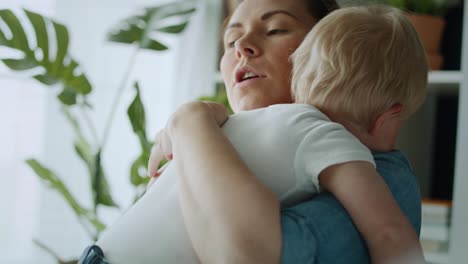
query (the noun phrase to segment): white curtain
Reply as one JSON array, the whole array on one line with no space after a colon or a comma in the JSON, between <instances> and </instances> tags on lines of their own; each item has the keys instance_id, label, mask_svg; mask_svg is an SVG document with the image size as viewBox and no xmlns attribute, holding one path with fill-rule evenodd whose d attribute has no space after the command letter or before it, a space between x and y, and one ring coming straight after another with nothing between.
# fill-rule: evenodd
<instances>
[{"instance_id":1,"label":"white curtain","mask_svg":"<svg viewBox=\"0 0 468 264\"><path fill-rule=\"evenodd\" d=\"M0 135L0 263L33 263L40 251L32 242L32 238L37 236L36 228L38 224L40 193L39 183L36 177L30 169L26 167L24 162L27 158L34 157L43 158L44 149L47 91L33 81L25 79L7 71L4 66L0 64L0 120L1 124ZM20 6L49 16L54 14L54 0L45 0L39 1L29 0L1 0L0 9L8 8L18 10ZM5 49L0 49L1 53L7 53Z\"/></svg>"},{"instance_id":2,"label":"white curtain","mask_svg":"<svg viewBox=\"0 0 468 264\"><path fill-rule=\"evenodd\" d=\"M35 175L24 163L25 159L34 157L53 169L62 179L82 205L89 207L91 199L87 172L74 153L72 131L60 111L60 107L55 97L56 92L33 81L15 77L0 64L0 250L0 263L54 263L53 259L32 243L33 238L40 240L55 251L64 259L76 258L91 241L68 206L57 193L42 186ZM217 43L221 0L198 0L198 9L184 35L167 40L171 50L159 53L143 51L139 53L131 79L140 81L143 102L147 111L148 132L151 137L163 126L171 113L181 103L213 92L213 77L217 67ZM91 101L94 107L92 119L101 135L118 85L129 61L132 50L129 46L105 42L105 33L121 19L134 14L144 7L167 2L170 0L139 0L135 1L119 0L40 0L1 0L0 9L24 7L52 17L66 25L70 31L70 47L72 56L80 63L94 86ZM138 142L132 131L126 115L126 110L134 96L134 89L128 87L119 106L103 157L103 161L114 199L124 209L130 205L135 191L129 184L129 165L139 152ZM121 214L120 210L104 209L99 212L107 224L111 223Z\"/></svg>"},{"instance_id":3,"label":"white curtain","mask_svg":"<svg viewBox=\"0 0 468 264\"><path fill-rule=\"evenodd\" d=\"M177 92L174 98L174 105L178 105L185 102L195 100L201 96L208 95L213 95L217 79L218 63L218 55L220 40L219 30L222 22L222 11L223 1L219 0L199 0L197 12L191 21L188 32L184 35L183 40L180 44L180 51L178 54L178 77L176 81L176 86Z\"/></svg>"},{"instance_id":4,"label":"white curtain","mask_svg":"<svg viewBox=\"0 0 468 264\"><path fill-rule=\"evenodd\" d=\"M24 164L24 160L32 156L41 157L43 152L46 96L43 90L32 82L22 81L2 77L0 81L0 118L1 122L0 137L0 232L0 263L31 263L32 253L35 249L31 240L33 236L38 212L39 186L36 178L33 174Z\"/></svg>"}]
</instances>

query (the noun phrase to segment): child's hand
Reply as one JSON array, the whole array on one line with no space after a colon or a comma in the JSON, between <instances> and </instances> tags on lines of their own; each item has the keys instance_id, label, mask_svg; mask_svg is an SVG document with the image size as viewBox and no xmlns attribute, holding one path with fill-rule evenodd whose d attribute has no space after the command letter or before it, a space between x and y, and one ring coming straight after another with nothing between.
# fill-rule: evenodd
<instances>
[{"instance_id":1,"label":"child's hand","mask_svg":"<svg viewBox=\"0 0 468 264\"><path fill-rule=\"evenodd\" d=\"M168 160L173 160L172 139L170 133L172 127L178 122L183 122L188 120L192 120L195 116L200 114L209 119L213 119L220 127L224 124L228 118L228 113L226 109L222 104L211 102L190 102L192 103L187 103L178 108L171 116L165 128L159 131L156 136L154 145L151 152L148 164L148 173L151 178L147 188L150 188L154 182L156 177L160 176L166 167L166 165L159 169L160 162L165 158Z\"/></svg>"}]
</instances>

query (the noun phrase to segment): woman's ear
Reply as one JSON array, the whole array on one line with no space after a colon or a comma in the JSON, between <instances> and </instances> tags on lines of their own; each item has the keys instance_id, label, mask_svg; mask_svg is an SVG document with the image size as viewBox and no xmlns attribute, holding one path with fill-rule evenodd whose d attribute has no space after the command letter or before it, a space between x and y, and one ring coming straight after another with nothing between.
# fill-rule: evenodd
<instances>
[{"instance_id":1,"label":"woman's ear","mask_svg":"<svg viewBox=\"0 0 468 264\"><path fill-rule=\"evenodd\" d=\"M402 110L402 105L400 104L394 104L394 105L384 112L379 115L374 123L372 127L370 127L369 132L370 135L375 135L383 133L388 133L390 129L390 131L398 130L394 132L398 132L400 127L401 120L400 118L400 114ZM394 126L397 125L397 127Z\"/></svg>"}]
</instances>

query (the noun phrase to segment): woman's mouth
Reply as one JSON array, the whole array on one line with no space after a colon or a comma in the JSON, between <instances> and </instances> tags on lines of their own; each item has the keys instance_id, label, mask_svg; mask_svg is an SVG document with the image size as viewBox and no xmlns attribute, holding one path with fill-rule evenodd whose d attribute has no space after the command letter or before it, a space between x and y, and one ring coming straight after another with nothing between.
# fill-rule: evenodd
<instances>
[{"instance_id":1,"label":"woman's mouth","mask_svg":"<svg viewBox=\"0 0 468 264\"><path fill-rule=\"evenodd\" d=\"M235 79L236 84L242 83L249 80L263 78L265 77L255 71L249 67L242 67L236 72Z\"/></svg>"},{"instance_id":2,"label":"woman's mouth","mask_svg":"<svg viewBox=\"0 0 468 264\"><path fill-rule=\"evenodd\" d=\"M240 82L242 82L246 80L254 78L256 78L260 77L256 74L252 72L245 72L247 73L243 73L245 74L241 77Z\"/></svg>"}]
</instances>

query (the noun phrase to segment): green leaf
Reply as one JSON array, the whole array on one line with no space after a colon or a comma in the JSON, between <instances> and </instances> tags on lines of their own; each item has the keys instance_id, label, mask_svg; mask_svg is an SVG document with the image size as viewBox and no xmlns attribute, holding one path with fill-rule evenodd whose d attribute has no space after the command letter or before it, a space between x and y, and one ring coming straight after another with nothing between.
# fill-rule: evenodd
<instances>
[{"instance_id":1,"label":"green leaf","mask_svg":"<svg viewBox=\"0 0 468 264\"><path fill-rule=\"evenodd\" d=\"M149 153L151 149L151 143L148 139L146 135L146 116L144 107L141 100L141 96L138 81L134 85L136 92L135 98L130 105L127 111L127 114L131 123L133 131L137 136L139 140L142 151L142 153L145 153L149 159Z\"/></svg>"},{"instance_id":2,"label":"green leaf","mask_svg":"<svg viewBox=\"0 0 468 264\"><path fill-rule=\"evenodd\" d=\"M26 52L30 52L29 43L24 30L19 20L14 14L11 10L3 9L5 10L0 10L0 19L1 17L9 28L12 35L13 35L11 40L6 42L10 45L13 46L22 51Z\"/></svg>"},{"instance_id":3,"label":"green leaf","mask_svg":"<svg viewBox=\"0 0 468 264\"><path fill-rule=\"evenodd\" d=\"M146 135L146 125L145 110L141 98L140 89L137 81L134 85L136 92L135 98L130 105L127 111L128 116L132 126L133 130L137 137L138 137L141 149L141 153L137 159L132 163L130 170L130 182L135 186L143 185L148 183L149 179L147 172L147 166L150 154L152 143L148 139Z\"/></svg>"},{"instance_id":4,"label":"green leaf","mask_svg":"<svg viewBox=\"0 0 468 264\"><path fill-rule=\"evenodd\" d=\"M98 204L107 206L119 208L119 207L115 202L112 197L107 179L107 178L104 173L103 168L102 166L99 166L99 175L100 173L98 189L99 190L98 195L99 193L98 198L97 200Z\"/></svg>"},{"instance_id":5,"label":"green leaf","mask_svg":"<svg viewBox=\"0 0 468 264\"><path fill-rule=\"evenodd\" d=\"M7 58L5 54L0 54L0 59L6 66L15 71L23 71L38 68L42 69L44 73L37 75L31 76L40 82L46 85L54 85L58 83L62 84L63 89L58 96L61 102L67 105L72 105L76 103L77 94L86 95L92 91L92 87L87 77L83 74L78 74L77 71L80 67L76 61L68 54L69 36L67 28L63 25L41 15L25 9L23 10L27 17L29 22L34 30L34 34L27 35L20 21L11 10L4 9L0 11L0 18L4 21L13 37L7 40L5 32L0 31L0 45L13 49L22 53L24 58L18 59ZM35 43L27 38L36 38L37 47L29 47L29 43ZM47 30L49 24L54 30L53 34ZM51 46L55 47L55 54L51 54Z\"/></svg>"},{"instance_id":6,"label":"green leaf","mask_svg":"<svg viewBox=\"0 0 468 264\"><path fill-rule=\"evenodd\" d=\"M33 159L28 159L26 162L35 172L40 178L49 188L54 189L59 192L72 209L77 216L78 217L84 219L90 223L99 232L105 229L105 225L100 221L94 213L86 209L79 204L69 191L64 184L60 179L54 172L40 164L37 160Z\"/></svg>"},{"instance_id":7,"label":"green leaf","mask_svg":"<svg viewBox=\"0 0 468 264\"><path fill-rule=\"evenodd\" d=\"M108 40L114 42L129 44L135 44L144 49L159 51L168 50L167 46L154 37L159 35L154 33L162 34L166 33L173 34L178 34L184 31L188 23L190 17L196 9L194 8L195 2L191 1L182 1L180 2L174 2L154 7L146 8L143 15L132 16L121 21L118 25L113 28L108 35Z\"/></svg>"},{"instance_id":8,"label":"green leaf","mask_svg":"<svg viewBox=\"0 0 468 264\"><path fill-rule=\"evenodd\" d=\"M140 95L140 91L138 82L134 83L134 87L136 91L136 95L134 99L128 109L127 112L129 118L134 132L136 133L139 132L143 132L145 135L146 128L145 111L142 103Z\"/></svg>"},{"instance_id":9,"label":"green leaf","mask_svg":"<svg viewBox=\"0 0 468 264\"><path fill-rule=\"evenodd\" d=\"M132 163L130 171L130 181L134 186L147 185L150 179L147 174L146 172L147 170L147 165L148 159L145 158L144 155L141 155ZM144 171L144 174L139 172Z\"/></svg>"},{"instance_id":10,"label":"green leaf","mask_svg":"<svg viewBox=\"0 0 468 264\"><path fill-rule=\"evenodd\" d=\"M46 25L45 21L43 17L35 13L28 11L29 10L24 10L28 18L31 22L33 26L35 32L37 44L39 49L41 50L43 55L43 59L42 61L45 66L48 63L49 53L49 45L47 36L48 36Z\"/></svg>"},{"instance_id":11,"label":"green leaf","mask_svg":"<svg viewBox=\"0 0 468 264\"><path fill-rule=\"evenodd\" d=\"M188 22L185 22L178 25L169 26L167 27L163 27L156 30L158 31L173 34L178 34L184 31L186 27L188 24Z\"/></svg>"},{"instance_id":12,"label":"green leaf","mask_svg":"<svg viewBox=\"0 0 468 264\"><path fill-rule=\"evenodd\" d=\"M150 178L147 172L147 166L149 159L149 152L143 152L132 164L130 172L130 181L134 186L147 185L150 179ZM165 165L168 161L169 160L163 159L158 166L158 168L160 168Z\"/></svg>"},{"instance_id":13,"label":"green leaf","mask_svg":"<svg viewBox=\"0 0 468 264\"><path fill-rule=\"evenodd\" d=\"M142 42L140 47L144 49L148 49L158 51L162 51L170 49L165 45L157 41L153 40L148 40L143 43Z\"/></svg>"},{"instance_id":14,"label":"green leaf","mask_svg":"<svg viewBox=\"0 0 468 264\"><path fill-rule=\"evenodd\" d=\"M57 75L62 69L66 72L66 67L63 63L64 59L68 52L69 40L69 36L67 28L63 25L56 22L52 21L53 26L55 31L56 37L57 50L56 57L51 70L52 75Z\"/></svg>"},{"instance_id":15,"label":"green leaf","mask_svg":"<svg viewBox=\"0 0 468 264\"><path fill-rule=\"evenodd\" d=\"M52 76L45 74L47 75L37 75L32 77L36 79L36 80L46 85L50 86L54 85L60 81L60 80Z\"/></svg>"},{"instance_id":16,"label":"green leaf","mask_svg":"<svg viewBox=\"0 0 468 264\"><path fill-rule=\"evenodd\" d=\"M27 57L23 59L4 59L2 60L5 65L12 70L17 71L22 71L31 69L35 67L36 67L36 62Z\"/></svg>"},{"instance_id":17,"label":"green leaf","mask_svg":"<svg viewBox=\"0 0 468 264\"><path fill-rule=\"evenodd\" d=\"M141 96L138 81L134 85L136 92L135 98L130 105L127 111L127 114L132 126L133 131L138 137L142 153L141 152L140 158L144 160L143 164L145 168L149 157L152 143L148 139L146 135L146 125L145 110L143 104L141 100Z\"/></svg>"},{"instance_id":18,"label":"green leaf","mask_svg":"<svg viewBox=\"0 0 468 264\"><path fill-rule=\"evenodd\" d=\"M0 45L7 45L7 39L3 32L1 30L0 32Z\"/></svg>"},{"instance_id":19,"label":"green leaf","mask_svg":"<svg viewBox=\"0 0 468 264\"><path fill-rule=\"evenodd\" d=\"M73 89L69 88L66 88L58 95L58 99L65 105L72 105L76 104L76 99L77 95L75 91Z\"/></svg>"},{"instance_id":20,"label":"green leaf","mask_svg":"<svg viewBox=\"0 0 468 264\"><path fill-rule=\"evenodd\" d=\"M160 19L162 19L170 17L186 17L187 15L191 15L192 13L196 11L195 5L197 1L177 1L179 2L174 2L161 5L153 7L146 8L147 14L156 14L156 16Z\"/></svg>"},{"instance_id":21,"label":"green leaf","mask_svg":"<svg viewBox=\"0 0 468 264\"><path fill-rule=\"evenodd\" d=\"M79 204L69 191L61 180L57 176L54 172L40 164L37 160L33 159L28 159L26 162L35 172L48 187L54 189L60 193L73 210L78 216L87 216L89 212Z\"/></svg>"},{"instance_id":22,"label":"green leaf","mask_svg":"<svg viewBox=\"0 0 468 264\"><path fill-rule=\"evenodd\" d=\"M94 157L93 169L95 169L91 175L91 179L92 189L94 194L95 200L95 204L99 206L99 204L112 207L118 207L118 205L114 202L110 192L110 188L107 181L101 162L101 151L98 151Z\"/></svg>"},{"instance_id":23,"label":"green leaf","mask_svg":"<svg viewBox=\"0 0 468 264\"><path fill-rule=\"evenodd\" d=\"M133 22L131 21L126 21L122 23L126 22L130 28L126 30L120 30L115 33L109 33L107 37L109 41L121 43L130 44L134 43L136 39L142 39L143 33L143 29L135 25L131 24Z\"/></svg>"}]
</instances>

